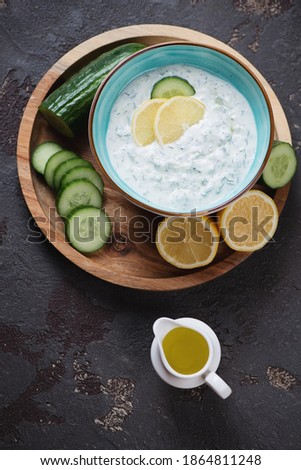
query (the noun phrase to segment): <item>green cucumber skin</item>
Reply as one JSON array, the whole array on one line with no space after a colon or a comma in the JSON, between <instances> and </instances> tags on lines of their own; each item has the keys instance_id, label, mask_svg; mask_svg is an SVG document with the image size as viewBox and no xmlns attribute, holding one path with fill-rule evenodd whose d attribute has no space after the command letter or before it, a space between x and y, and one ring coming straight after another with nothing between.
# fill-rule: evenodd
<instances>
[{"instance_id":1,"label":"green cucumber skin","mask_svg":"<svg viewBox=\"0 0 301 470\"><path fill-rule=\"evenodd\" d=\"M273 148L280 144L284 143L284 142L276 140L274 140L273 144Z\"/></svg>"},{"instance_id":2,"label":"green cucumber skin","mask_svg":"<svg viewBox=\"0 0 301 470\"><path fill-rule=\"evenodd\" d=\"M137 43L129 43L117 47L112 50L102 54L102 55L88 64L47 97L40 106L39 110L44 116L48 120L47 112L51 112L66 125L70 132L60 128L59 124L55 125L56 129L68 137L73 137L79 131L83 124L87 119L91 104L95 94L99 86L111 70L122 61L134 53L144 48L144 45Z\"/></svg>"}]
</instances>

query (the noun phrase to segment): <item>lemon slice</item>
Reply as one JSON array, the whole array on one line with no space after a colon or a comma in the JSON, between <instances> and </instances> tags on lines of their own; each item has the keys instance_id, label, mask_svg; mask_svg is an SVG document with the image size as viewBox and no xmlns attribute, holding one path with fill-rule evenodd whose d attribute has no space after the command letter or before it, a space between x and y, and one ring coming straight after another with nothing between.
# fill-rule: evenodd
<instances>
[{"instance_id":1,"label":"lemon slice","mask_svg":"<svg viewBox=\"0 0 301 470\"><path fill-rule=\"evenodd\" d=\"M276 230L278 223L278 211L273 199L263 192L258 190L250 190L219 213L219 221L220 231L227 245L234 250L246 252L250 252L258 250L264 246L273 236Z\"/></svg>"},{"instance_id":2,"label":"lemon slice","mask_svg":"<svg viewBox=\"0 0 301 470\"><path fill-rule=\"evenodd\" d=\"M155 118L154 126L155 136L158 142L162 145L174 142L180 138L188 127L199 122L204 117L205 105L200 101L193 97L176 96L176 97L170 99L159 108Z\"/></svg>"},{"instance_id":3,"label":"lemon slice","mask_svg":"<svg viewBox=\"0 0 301 470\"><path fill-rule=\"evenodd\" d=\"M208 265L214 258L217 252L219 239L219 232L215 223L208 217L170 217L165 219L159 225L156 236L156 246L161 256L169 263L179 268L186 269L190 269Z\"/></svg>"},{"instance_id":4,"label":"lemon slice","mask_svg":"<svg viewBox=\"0 0 301 470\"><path fill-rule=\"evenodd\" d=\"M132 133L135 143L140 146L145 146L151 144L155 140L154 125L155 118L157 113L160 106L168 100L164 99L151 99L144 102L135 110L132 121Z\"/></svg>"}]
</instances>

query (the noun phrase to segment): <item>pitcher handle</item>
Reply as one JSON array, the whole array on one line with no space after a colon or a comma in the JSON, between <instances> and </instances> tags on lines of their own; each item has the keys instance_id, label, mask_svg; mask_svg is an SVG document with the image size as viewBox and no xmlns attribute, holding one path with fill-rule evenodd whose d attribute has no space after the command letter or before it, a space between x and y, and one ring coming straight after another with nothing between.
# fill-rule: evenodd
<instances>
[{"instance_id":1,"label":"pitcher handle","mask_svg":"<svg viewBox=\"0 0 301 470\"><path fill-rule=\"evenodd\" d=\"M214 372L209 372L204 378L204 379L208 386L214 390L222 399L226 399L232 392L232 390L223 379L222 379Z\"/></svg>"}]
</instances>

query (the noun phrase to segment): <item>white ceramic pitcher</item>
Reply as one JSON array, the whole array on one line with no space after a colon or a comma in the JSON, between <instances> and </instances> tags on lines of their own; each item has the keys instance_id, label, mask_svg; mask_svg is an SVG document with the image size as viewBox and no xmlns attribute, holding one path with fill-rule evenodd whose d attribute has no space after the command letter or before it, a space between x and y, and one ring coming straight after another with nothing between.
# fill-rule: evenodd
<instances>
[{"instance_id":1,"label":"white ceramic pitcher","mask_svg":"<svg viewBox=\"0 0 301 470\"><path fill-rule=\"evenodd\" d=\"M156 320L153 326L153 329L159 350L162 363L167 371L173 376L179 378L184 385L183 388L190 388L189 386L185 386L185 380L187 385L189 381L195 384L195 379L200 378L201 382L199 383L206 383L210 387L223 399L227 398L232 392L231 388L227 385L225 381L218 376L215 372L218 366L220 358L220 346L216 336L212 329L207 325L205 323L195 319L184 318L176 320L165 317L163 317ZM162 344L165 337L170 331L179 327L185 327L191 329L202 335L208 345L209 353L207 361L202 369L192 374L182 374L174 370L167 361ZM214 356L219 355L218 361L214 360ZM154 367L156 368L153 360Z\"/></svg>"}]
</instances>

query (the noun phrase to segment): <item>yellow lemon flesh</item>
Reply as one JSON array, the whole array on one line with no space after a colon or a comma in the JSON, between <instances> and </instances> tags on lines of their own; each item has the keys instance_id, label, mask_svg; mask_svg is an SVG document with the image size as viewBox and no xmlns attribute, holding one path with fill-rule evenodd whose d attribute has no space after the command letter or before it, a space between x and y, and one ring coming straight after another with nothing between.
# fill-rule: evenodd
<instances>
[{"instance_id":1,"label":"yellow lemon flesh","mask_svg":"<svg viewBox=\"0 0 301 470\"><path fill-rule=\"evenodd\" d=\"M155 136L158 142L162 145L174 142L181 137L187 128L199 122L203 118L205 110L205 106L202 102L195 98L191 97L176 96L176 97L170 99L159 108L155 118L154 127Z\"/></svg>"},{"instance_id":2,"label":"yellow lemon flesh","mask_svg":"<svg viewBox=\"0 0 301 470\"><path fill-rule=\"evenodd\" d=\"M140 146L145 146L151 144L155 140L154 123L156 115L158 111L159 107L167 101L166 99L151 99L144 102L135 110L132 121L132 133L135 143Z\"/></svg>"},{"instance_id":3,"label":"yellow lemon flesh","mask_svg":"<svg viewBox=\"0 0 301 470\"><path fill-rule=\"evenodd\" d=\"M219 221L220 231L227 245L235 251L252 252L261 249L273 236L276 230L278 223L278 210L273 200L266 194L258 190L250 190L235 201L230 204L223 210L219 212Z\"/></svg>"},{"instance_id":4,"label":"yellow lemon flesh","mask_svg":"<svg viewBox=\"0 0 301 470\"><path fill-rule=\"evenodd\" d=\"M208 265L214 258L217 252L219 240L219 232L215 223L208 217L170 217L165 219L159 225L156 236L156 246L161 256L169 263L179 268L186 269L191 269Z\"/></svg>"}]
</instances>

